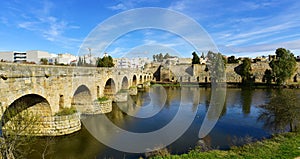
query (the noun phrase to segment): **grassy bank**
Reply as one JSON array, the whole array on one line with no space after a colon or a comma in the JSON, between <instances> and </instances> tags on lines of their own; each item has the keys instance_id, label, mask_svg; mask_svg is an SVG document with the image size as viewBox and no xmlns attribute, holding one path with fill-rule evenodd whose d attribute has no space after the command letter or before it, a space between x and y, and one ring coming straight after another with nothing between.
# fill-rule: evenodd
<instances>
[{"instance_id":1,"label":"grassy bank","mask_svg":"<svg viewBox=\"0 0 300 159\"><path fill-rule=\"evenodd\" d=\"M227 151L219 150L215 150L204 152L199 151L201 150L193 150L186 154L178 155L173 155L165 157L154 157L155 159L166 158L179 159L184 158L190 159L209 158L213 159L218 158L245 158L293 158L300 157L300 133L284 133L286 134L277 135L272 138L257 142L245 145L241 147L233 147Z\"/></svg>"}]
</instances>

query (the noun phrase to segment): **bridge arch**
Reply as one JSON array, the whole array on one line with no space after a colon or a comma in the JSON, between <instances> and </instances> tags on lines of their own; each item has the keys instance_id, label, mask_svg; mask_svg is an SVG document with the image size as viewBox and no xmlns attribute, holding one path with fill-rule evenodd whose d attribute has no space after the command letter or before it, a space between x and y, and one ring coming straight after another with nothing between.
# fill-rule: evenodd
<instances>
[{"instance_id":1,"label":"bridge arch","mask_svg":"<svg viewBox=\"0 0 300 159\"><path fill-rule=\"evenodd\" d=\"M129 88L129 84L128 79L125 75L122 80L121 87L121 89L128 89Z\"/></svg>"},{"instance_id":2,"label":"bridge arch","mask_svg":"<svg viewBox=\"0 0 300 159\"><path fill-rule=\"evenodd\" d=\"M143 83L143 79L142 75L140 75L139 80L139 84L142 84Z\"/></svg>"},{"instance_id":3,"label":"bridge arch","mask_svg":"<svg viewBox=\"0 0 300 159\"><path fill-rule=\"evenodd\" d=\"M110 78L106 81L104 89L104 96L111 97L113 97L115 95L116 91L116 86L115 81L111 78Z\"/></svg>"},{"instance_id":4,"label":"bridge arch","mask_svg":"<svg viewBox=\"0 0 300 159\"><path fill-rule=\"evenodd\" d=\"M3 126L8 122L15 116L20 113L24 112L26 110L32 114L34 115L41 116L51 116L52 114L51 106L50 105L46 98L43 97L43 96L36 94L27 94L20 97L15 100L7 107L3 113L2 118L2 126Z\"/></svg>"},{"instance_id":5,"label":"bridge arch","mask_svg":"<svg viewBox=\"0 0 300 159\"><path fill-rule=\"evenodd\" d=\"M72 100L71 102L71 106L75 106L77 109L81 109L81 107L85 107L87 104L88 102L89 104L93 102L92 99L92 97L90 89L85 85L81 85L78 87L77 88L73 94Z\"/></svg>"},{"instance_id":6,"label":"bridge arch","mask_svg":"<svg viewBox=\"0 0 300 159\"><path fill-rule=\"evenodd\" d=\"M132 84L134 86L138 85L137 84L137 76L135 75L133 75Z\"/></svg>"}]
</instances>

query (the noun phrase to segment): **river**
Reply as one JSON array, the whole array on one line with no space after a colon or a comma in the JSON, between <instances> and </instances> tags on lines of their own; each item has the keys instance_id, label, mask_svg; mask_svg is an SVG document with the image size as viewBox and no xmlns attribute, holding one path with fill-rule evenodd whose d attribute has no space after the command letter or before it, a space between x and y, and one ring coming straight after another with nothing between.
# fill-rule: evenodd
<instances>
[{"instance_id":1,"label":"river","mask_svg":"<svg viewBox=\"0 0 300 159\"><path fill-rule=\"evenodd\" d=\"M103 118L107 118L120 128L131 132L140 133L152 132L166 126L176 115L180 107L185 107L181 110L192 117L195 116L188 127L187 131L167 147L168 151L173 154L180 154L185 153L194 148L201 143L205 145L208 149L228 149L234 145L242 145L246 143L270 137L273 133L285 131L289 131L288 122L280 131L270 124L266 118L259 118L266 109L261 106L270 102L271 98L278 90L266 89L251 89L227 88L225 102L216 124L206 137L199 141L199 131L209 107L212 91L210 88L187 87L153 87L143 92L139 92L137 96L130 96L129 102L125 103L114 103L112 112L105 115L98 115L82 116L83 129L78 132L61 137L55 137L39 138L38 141L30 145L34 151L28 156L31 158L41 158L43 150L47 149L46 158L61 159L80 159L109 158L134 158L145 157L145 153L125 153L106 146L96 139L101 133L100 137L106 137L105 142L111 140L123 140L126 136L111 127ZM178 126L186 120L190 120L184 117L178 120ZM292 94L300 95L300 90L292 90ZM128 147L141 144L132 140L132 145L128 145ZM148 112L159 112L152 117L142 118L153 115ZM147 106L147 110L142 108Z\"/></svg>"}]
</instances>

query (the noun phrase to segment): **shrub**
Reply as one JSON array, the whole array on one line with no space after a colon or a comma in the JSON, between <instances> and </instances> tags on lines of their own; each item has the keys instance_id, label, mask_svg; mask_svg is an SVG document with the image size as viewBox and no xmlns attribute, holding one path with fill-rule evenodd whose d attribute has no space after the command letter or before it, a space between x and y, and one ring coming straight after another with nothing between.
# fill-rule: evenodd
<instances>
[{"instance_id":1,"label":"shrub","mask_svg":"<svg viewBox=\"0 0 300 159\"><path fill-rule=\"evenodd\" d=\"M99 103L100 102L107 101L109 98L105 96L98 98Z\"/></svg>"},{"instance_id":2,"label":"shrub","mask_svg":"<svg viewBox=\"0 0 300 159\"><path fill-rule=\"evenodd\" d=\"M60 111L55 114L57 116L69 115L73 114L77 112L76 108L72 107L68 108L64 108L60 110Z\"/></svg>"}]
</instances>

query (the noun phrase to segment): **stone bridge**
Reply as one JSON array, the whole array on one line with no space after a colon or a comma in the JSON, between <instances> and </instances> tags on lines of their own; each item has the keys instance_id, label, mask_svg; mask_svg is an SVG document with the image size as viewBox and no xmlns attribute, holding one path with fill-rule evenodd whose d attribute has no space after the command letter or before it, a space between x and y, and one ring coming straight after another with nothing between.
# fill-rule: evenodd
<instances>
[{"instance_id":1,"label":"stone bridge","mask_svg":"<svg viewBox=\"0 0 300 159\"><path fill-rule=\"evenodd\" d=\"M0 63L0 100L1 110L1 118L8 108L16 108L21 105L25 105L29 108L38 110L42 114L47 114L52 116L64 108L68 108L79 102L84 103L91 103L101 97L114 95L121 90L128 89L132 86L136 86L151 80L153 77L152 73L146 72L140 69L126 69L108 68L60 66L42 65L19 64L11 63Z\"/></svg>"}]
</instances>

